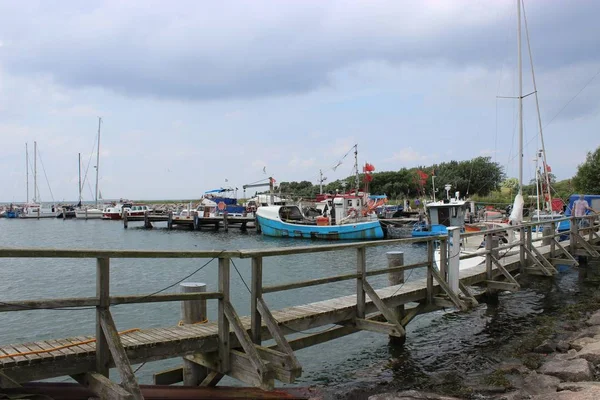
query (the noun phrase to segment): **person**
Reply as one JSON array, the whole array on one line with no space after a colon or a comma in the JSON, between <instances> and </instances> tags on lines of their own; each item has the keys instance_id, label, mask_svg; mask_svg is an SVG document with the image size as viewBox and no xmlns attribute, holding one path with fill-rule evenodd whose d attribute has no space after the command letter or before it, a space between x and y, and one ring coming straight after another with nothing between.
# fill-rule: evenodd
<instances>
[{"instance_id":1,"label":"person","mask_svg":"<svg viewBox=\"0 0 600 400\"><path fill-rule=\"evenodd\" d=\"M577 200L573 203L573 214L576 218L585 217L587 210L591 211L596 214L598 213L588 205L590 204L584 199L584 195L582 193ZM580 225L587 226L589 221L581 219Z\"/></svg>"}]
</instances>

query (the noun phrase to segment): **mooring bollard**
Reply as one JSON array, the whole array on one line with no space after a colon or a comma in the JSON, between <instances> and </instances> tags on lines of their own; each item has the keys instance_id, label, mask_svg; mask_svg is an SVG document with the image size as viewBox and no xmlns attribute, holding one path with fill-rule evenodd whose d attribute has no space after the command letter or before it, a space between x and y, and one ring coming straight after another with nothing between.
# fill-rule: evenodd
<instances>
[{"instance_id":1,"label":"mooring bollard","mask_svg":"<svg viewBox=\"0 0 600 400\"><path fill-rule=\"evenodd\" d=\"M206 299L199 300L186 300L181 302L181 322L184 324L192 324L206 322L207 316ZM184 359L183 374L183 384L186 386L198 386L208 374L208 369L190 361ZM184 282L180 284L181 293L191 293L206 292L207 287L205 283Z\"/></svg>"},{"instance_id":2,"label":"mooring bollard","mask_svg":"<svg viewBox=\"0 0 600 400\"><path fill-rule=\"evenodd\" d=\"M404 252L400 251L391 251L386 253L388 262L388 268L392 268L404 265ZM405 281L404 271L398 271L396 272L390 272L388 275L388 280L390 285L394 285L403 284ZM405 313L405 309L404 304L393 308L394 314L399 322L404 318ZM389 340L397 344L403 344L405 341L405 337L400 338L393 336L389 336Z\"/></svg>"},{"instance_id":3,"label":"mooring bollard","mask_svg":"<svg viewBox=\"0 0 600 400\"><path fill-rule=\"evenodd\" d=\"M127 211L125 210L123 210L122 214L122 218L124 222L124 228L127 229L128 227Z\"/></svg>"}]
</instances>

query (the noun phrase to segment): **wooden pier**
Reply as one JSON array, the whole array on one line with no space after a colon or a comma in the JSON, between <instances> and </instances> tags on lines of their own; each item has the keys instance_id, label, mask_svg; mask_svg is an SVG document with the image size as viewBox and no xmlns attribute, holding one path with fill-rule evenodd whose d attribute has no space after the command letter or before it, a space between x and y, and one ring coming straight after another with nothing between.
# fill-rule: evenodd
<instances>
[{"instance_id":1,"label":"wooden pier","mask_svg":"<svg viewBox=\"0 0 600 400\"><path fill-rule=\"evenodd\" d=\"M466 312L478 303L470 287L477 284L489 292L520 290L520 286L514 274L533 274L551 277L556 275L556 264L579 265L573 254L598 259L600 247L599 225L589 218L592 223L582 230L573 219L568 239L559 240L564 234L548 228L543 238L533 239L532 228L544 223L524 224L516 227L521 233L519 242L499 246L495 236L500 230L486 231L486 248L481 253L463 258L485 256L485 262L473 268L458 270L457 230L450 229L449 236L254 250L210 251L70 250L42 249L0 249L0 258L96 258L96 297L10 301L1 298L0 312L81 307L94 307L97 315L95 337L77 337L0 346L0 388L16 387L30 381L69 375L101 398L143 399L142 392L130 365L171 358L182 357L183 367L155 375L155 384L181 383L193 386L215 386L225 374L250 385L264 389L273 389L275 380L291 384L303 371L293 351L364 330L378 332L402 341L406 334L405 328L417 315L448 307ZM110 258L208 258L218 262L218 287L213 291L195 291L183 293L122 296L110 294ZM200 302L217 301L217 320L198 324L143 329L118 332L111 314L111 305L168 301ZM263 258L333 251L355 251L357 272L277 285L263 285ZM346 280L356 280L356 291L337 298L272 311L262 295ZM251 315L239 316L230 300L230 267L234 259L251 259L252 278L249 284ZM427 257L418 263L404 264L400 252L388 253L388 266L370 267L366 255L367 247L424 242L427 247ZM369 277L386 274L393 281L389 286L375 290L369 282ZM289 340L286 335L331 324L337 325L325 331ZM404 282L404 271L424 269L426 277ZM108 379L109 368L117 368L121 378L121 386ZM440 266L435 266L434 253L437 242L441 251ZM274 339L274 345L262 345L268 339ZM461 234L463 239L475 234ZM543 245L535 246L537 240L543 241Z\"/></svg>"},{"instance_id":2,"label":"wooden pier","mask_svg":"<svg viewBox=\"0 0 600 400\"><path fill-rule=\"evenodd\" d=\"M232 216L225 214L221 216L213 217L202 217L195 213L188 217L180 217L170 212L166 214L155 214L146 212L143 216L130 216L124 212L122 216L123 225L126 230L131 222L144 222L144 228L153 228L153 223L160 222L166 222L168 230L176 226L184 226L194 230L199 230L204 227L208 227L216 230L223 228L226 232L230 228L238 228L243 231L247 229L249 224L255 224L255 218L253 215L240 217L238 216Z\"/></svg>"}]
</instances>

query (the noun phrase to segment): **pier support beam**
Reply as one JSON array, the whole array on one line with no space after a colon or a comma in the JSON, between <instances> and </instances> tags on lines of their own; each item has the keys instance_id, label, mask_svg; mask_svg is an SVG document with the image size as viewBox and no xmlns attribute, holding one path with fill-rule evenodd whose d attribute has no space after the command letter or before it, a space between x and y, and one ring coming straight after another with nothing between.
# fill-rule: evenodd
<instances>
[{"instance_id":1,"label":"pier support beam","mask_svg":"<svg viewBox=\"0 0 600 400\"><path fill-rule=\"evenodd\" d=\"M404 252L400 251L391 251L386 253L388 262L388 268L396 267L404 265ZM404 271L397 271L399 272L388 273L388 280L390 285L396 285L403 284L405 281ZM398 321L402 321L405 315L405 308L403 304L399 306L395 307L392 310ZM405 343L406 337L405 335L401 337L395 336L390 335L389 338L391 343L398 345L402 345Z\"/></svg>"},{"instance_id":2,"label":"pier support beam","mask_svg":"<svg viewBox=\"0 0 600 400\"><path fill-rule=\"evenodd\" d=\"M183 324L191 324L202 323L206 321L207 317L206 298L199 300L190 300L181 302L181 319ZM199 386L208 374L208 369L184 358L183 375L183 384L186 386ZM191 293L206 292L207 285L204 283L185 282L180 284L181 293Z\"/></svg>"}]
</instances>

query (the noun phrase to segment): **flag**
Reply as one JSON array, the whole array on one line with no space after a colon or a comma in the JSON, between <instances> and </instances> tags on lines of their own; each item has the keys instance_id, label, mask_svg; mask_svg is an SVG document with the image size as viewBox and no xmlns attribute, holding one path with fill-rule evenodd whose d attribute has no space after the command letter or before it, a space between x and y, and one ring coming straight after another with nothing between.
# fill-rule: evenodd
<instances>
[{"instance_id":1,"label":"flag","mask_svg":"<svg viewBox=\"0 0 600 400\"><path fill-rule=\"evenodd\" d=\"M429 175L424 172L421 170L417 170L417 174L419 175L420 181L420 185L423 186L425 185L426 181L429 176Z\"/></svg>"},{"instance_id":2,"label":"flag","mask_svg":"<svg viewBox=\"0 0 600 400\"><path fill-rule=\"evenodd\" d=\"M547 171L548 173L552 171L551 167L549 165L545 164L546 173Z\"/></svg>"},{"instance_id":3,"label":"flag","mask_svg":"<svg viewBox=\"0 0 600 400\"><path fill-rule=\"evenodd\" d=\"M366 163L364 167L363 168L363 172L367 173L368 172L373 172L375 169L374 165L370 164L371 163Z\"/></svg>"}]
</instances>

